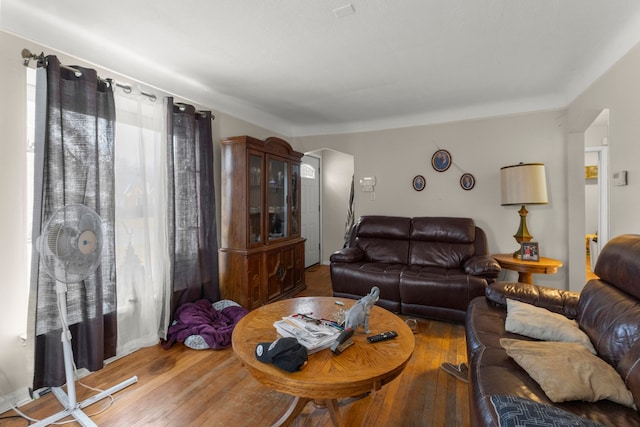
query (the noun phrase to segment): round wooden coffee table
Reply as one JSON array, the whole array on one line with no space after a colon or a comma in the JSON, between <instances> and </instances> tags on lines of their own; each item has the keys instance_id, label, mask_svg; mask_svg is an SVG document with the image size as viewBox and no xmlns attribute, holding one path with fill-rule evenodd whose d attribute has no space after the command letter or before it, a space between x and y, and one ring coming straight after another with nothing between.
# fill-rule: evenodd
<instances>
[{"instance_id":1,"label":"round wooden coffee table","mask_svg":"<svg viewBox=\"0 0 640 427\"><path fill-rule=\"evenodd\" d=\"M371 335L393 330L399 334L397 338L372 344L366 340L367 335L360 328L353 336L354 344L337 356L329 348L309 355L308 363L301 371L290 373L269 364L258 361L255 356L256 345L260 342L271 342L278 338L273 322L294 313L312 313L315 318L335 318L336 311L349 309L357 301L343 298L323 297L309 297L284 300L260 307L246 315L235 327L232 338L233 350L252 376L271 389L296 397L286 412L274 425L279 426L289 425L302 411L308 402L314 401L327 407L334 425L343 426L338 409L337 399L358 396L379 389L401 373L412 355L415 345L415 340L411 330L398 316L378 306L372 308L369 320ZM344 305L337 305L335 301L342 301Z\"/></svg>"}]
</instances>

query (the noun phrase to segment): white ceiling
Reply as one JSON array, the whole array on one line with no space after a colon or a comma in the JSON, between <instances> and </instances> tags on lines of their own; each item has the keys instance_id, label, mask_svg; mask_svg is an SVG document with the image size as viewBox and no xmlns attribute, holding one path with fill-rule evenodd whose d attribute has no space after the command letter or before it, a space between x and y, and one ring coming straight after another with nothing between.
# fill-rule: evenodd
<instances>
[{"instance_id":1,"label":"white ceiling","mask_svg":"<svg viewBox=\"0 0 640 427\"><path fill-rule=\"evenodd\" d=\"M0 28L218 111L222 111L289 136L296 136L381 129L565 107L640 40L640 0L273 0L112 0L100 3L80 0L0 0ZM344 15L334 10L350 5L355 13Z\"/></svg>"}]
</instances>

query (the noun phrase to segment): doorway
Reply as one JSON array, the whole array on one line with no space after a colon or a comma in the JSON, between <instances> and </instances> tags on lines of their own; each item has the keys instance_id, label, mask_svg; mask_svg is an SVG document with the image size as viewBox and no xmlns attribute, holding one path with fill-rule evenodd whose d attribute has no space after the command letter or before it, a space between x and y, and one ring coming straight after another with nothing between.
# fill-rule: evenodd
<instances>
[{"instance_id":1,"label":"doorway","mask_svg":"<svg viewBox=\"0 0 640 427\"><path fill-rule=\"evenodd\" d=\"M302 183L301 192L301 236L306 239L305 244L305 268L320 263L321 258L320 241L320 208L320 185L321 181L320 176L320 158L306 154L302 159L301 170L301 179Z\"/></svg>"},{"instance_id":2,"label":"doorway","mask_svg":"<svg viewBox=\"0 0 640 427\"><path fill-rule=\"evenodd\" d=\"M608 149L609 111L604 109L585 132L585 146L584 150L585 166L585 234L586 268L588 276L595 266L599 252L609 239L609 202L608 189L609 185L608 172Z\"/></svg>"}]
</instances>

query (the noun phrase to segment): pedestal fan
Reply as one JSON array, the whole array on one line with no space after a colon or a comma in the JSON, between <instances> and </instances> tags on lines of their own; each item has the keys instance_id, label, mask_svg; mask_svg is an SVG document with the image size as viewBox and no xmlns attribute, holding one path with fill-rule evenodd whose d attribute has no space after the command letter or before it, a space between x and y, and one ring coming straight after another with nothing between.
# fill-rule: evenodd
<instances>
[{"instance_id":1,"label":"pedestal fan","mask_svg":"<svg viewBox=\"0 0 640 427\"><path fill-rule=\"evenodd\" d=\"M65 409L60 412L32 425L45 426L71 415L83 426L97 426L85 413L82 409L138 381L135 376L78 404L76 396L73 357L70 332L67 321L67 303L66 298L67 284L80 282L88 277L100 264L103 245L103 237L102 220L96 212L86 206L79 204L71 204L58 209L47 222L40 237L37 245L40 252L41 264L49 275L56 280L56 291L62 331L61 341L62 341L67 394L59 387L52 387L53 392Z\"/></svg>"}]
</instances>

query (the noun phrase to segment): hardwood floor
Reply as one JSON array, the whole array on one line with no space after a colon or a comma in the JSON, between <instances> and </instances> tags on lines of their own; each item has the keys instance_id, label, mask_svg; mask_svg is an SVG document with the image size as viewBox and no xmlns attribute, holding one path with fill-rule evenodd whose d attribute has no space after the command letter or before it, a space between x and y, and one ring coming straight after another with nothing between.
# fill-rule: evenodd
<instances>
[{"instance_id":1,"label":"hardwood floor","mask_svg":"<svg viewBox=\"0 0 640 427\"><path fill-rule=\"evenodd\" d=\"M113 404L104 411L92 417L93 421L102 426L268 426L282 415L294 397L272 391L251 377L234 355L232 349L217 351L208 350L194 351L179 343L167 350L158 345L143 349L113 362L103 369L84 378L80 382L97 388L106 389L136 375L138 382L115 394ZM458 363L466 361L466 351L463 325L418 319L419 331L416 337L416 346L413 356L402 374L380 390L360 399L345 399L340 402L340 412L347 426L363 425L380 426L469 426L468 385L445 373L438 367L444 361ZM306 280L309 287L298 296L331 295L331 290L328 266L319 265L307 269ZM20 408L33 418L46 418L62 409L51 393ZM293 426L323 427L332 425L328 411L309 404ZM90 415L98 412L109 403L107 398L83 410ZM77 384L78 402L96 393ZM0 420L2 426L27 426L23 419ZM14 413L6 412L0 418Z\"/></svg>"}]
</instances>

